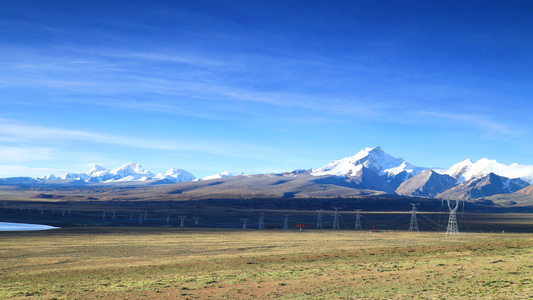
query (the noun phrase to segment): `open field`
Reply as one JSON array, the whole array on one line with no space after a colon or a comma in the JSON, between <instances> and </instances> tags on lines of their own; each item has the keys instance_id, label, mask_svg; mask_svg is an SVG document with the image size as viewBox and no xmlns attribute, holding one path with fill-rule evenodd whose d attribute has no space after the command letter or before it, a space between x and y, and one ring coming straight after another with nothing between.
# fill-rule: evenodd
<instances>
[{"instance_id":1,"label":"open field","mask_svg":"<svg viewBox=\"0 0 533 300\"><path fill-rule=\"evenodd\" d=\"M424 233L394 232L317 231L251 230L202 230L171 228L72 228L38 232L0 232L0 298L168 298L272 298L411 298L474 299L533 298L533 234L467 234L446 238L443 233L429 232Z\"/></svg>"}]
</instances>

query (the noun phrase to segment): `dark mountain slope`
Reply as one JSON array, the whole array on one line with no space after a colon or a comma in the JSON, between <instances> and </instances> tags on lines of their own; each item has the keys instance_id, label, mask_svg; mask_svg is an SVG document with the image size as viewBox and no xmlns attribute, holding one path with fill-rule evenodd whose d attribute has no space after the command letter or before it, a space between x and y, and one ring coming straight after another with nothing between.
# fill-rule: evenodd
<instances>
[{"instance_id":1,"label":"dark mountain slope","mask_svg":"<svg viewBox=\"0 0 533 300\"><path fill-rule=\"evenodd\" d=\"M520 179L511 179L497 175L493 173L489 173L489 174L479 178L474 178L465 182L438 195L435 197L447 199L470 199L487 197L499 194L513 193L529 185L528 183Z\"/></svg>"},{"instance_id":2,"label":"dark mountain slope","mask_svg":"<svg viewBox=\"0 0 533 300\"><path fill-rule=\"evenodd\" d=\"M439 174L432 170L428 169L421 173L410 178L401 184L395 192L400 195L411 196L416 196L427 197L432 198L441 193L457 185L457 181L452 177L448 175Z\"/></svg>"}]
</instances>

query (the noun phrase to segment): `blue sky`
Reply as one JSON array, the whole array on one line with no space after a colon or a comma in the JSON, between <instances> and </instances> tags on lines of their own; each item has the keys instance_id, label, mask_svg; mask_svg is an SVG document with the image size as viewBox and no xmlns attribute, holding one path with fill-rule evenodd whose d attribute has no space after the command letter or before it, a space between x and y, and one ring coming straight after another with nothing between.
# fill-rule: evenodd
<instances>
[{"instance_id":1,"label":"blue sky","mask_svg":"<svg viewBox=\"0 0 533 300\"><path fill-rule=\"evenodd\" d=\"M475 160L485 157L505 163L533 164L533 1L223 1L17 1L3 1L0 17L0 177L56 175L69 171L85 172L95 163L112 169L130 161L137 161L155 174L176 166L201 177L224 171L250 173L280 172L300 168L318 168L333 160L353 155L364 147L380 146L391 155L403 158L417 166L448 167L467 158Z\"/></svg>"}]
</instances>

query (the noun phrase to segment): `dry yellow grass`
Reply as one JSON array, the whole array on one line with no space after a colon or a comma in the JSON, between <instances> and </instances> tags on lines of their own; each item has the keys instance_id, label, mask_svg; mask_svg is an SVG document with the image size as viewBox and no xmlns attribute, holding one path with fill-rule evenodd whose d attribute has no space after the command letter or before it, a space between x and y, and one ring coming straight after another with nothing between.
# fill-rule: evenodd
<instances>
[{"instance_id":1,"label":"dry yellow grass","mask_svg":"<svg viewBox=\"0 0 533 300\"><path fill-rule=\"evenodd\" d=\"M468 234L450 238L441 233L429 232L420 233L398 232L371 233L350 231L310 230L302 232L277 230L185 230L173 228L73 228L49 231L0 233L1 297L25 298L29 297L46 298L163 298L167 297L200 298L212 297L237 298L447 298L473 298L533 297L533 234Z\"/></svg>"}]
</instances>

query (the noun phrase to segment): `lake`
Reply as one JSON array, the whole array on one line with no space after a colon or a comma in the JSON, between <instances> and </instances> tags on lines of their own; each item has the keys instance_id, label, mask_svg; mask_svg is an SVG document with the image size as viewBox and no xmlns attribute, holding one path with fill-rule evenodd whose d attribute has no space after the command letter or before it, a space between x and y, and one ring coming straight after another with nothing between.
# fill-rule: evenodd
<instances>
[{"instance_id":1,"label":"lake","mask_svg":"<svg viewBox=\"0 0 533 300\"><path fill-rule=\"evenodd\" d=\"M0 231L27 231L42 230L46 230L58 228L59 227L55 227L46 225L34 224L18 223L0 222Z\"/></svg>"}]
</instances>

